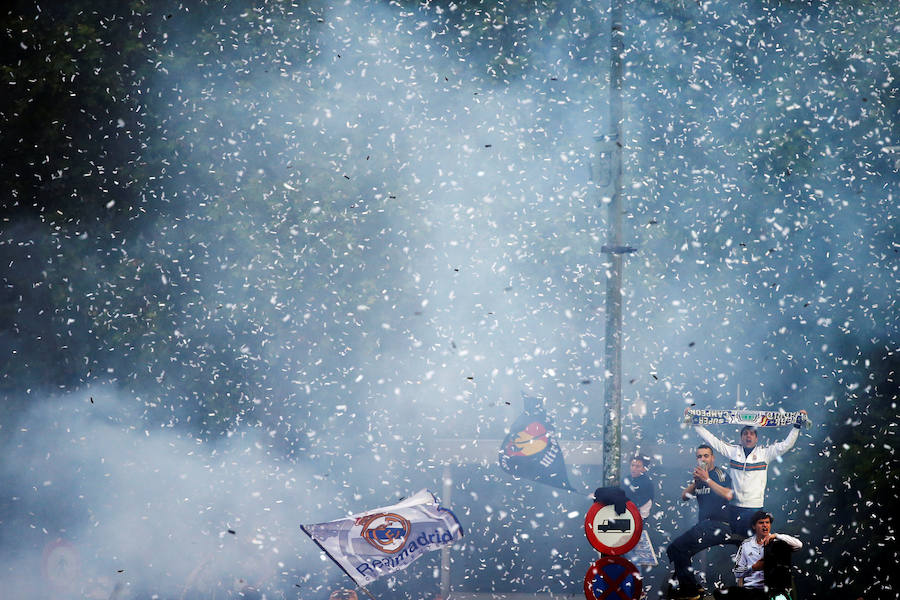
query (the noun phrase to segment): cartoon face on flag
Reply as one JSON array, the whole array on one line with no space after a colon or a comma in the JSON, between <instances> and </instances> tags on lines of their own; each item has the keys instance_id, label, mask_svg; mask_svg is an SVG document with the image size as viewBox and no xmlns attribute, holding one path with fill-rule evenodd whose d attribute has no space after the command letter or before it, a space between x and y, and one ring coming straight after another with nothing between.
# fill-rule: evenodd
<instances>
[{"instance_id":1,"label":"cartoon face on flag","mask_svg":"<svg viewBox=\"0 0 900 600\"><path fill-rule=\"evenodd\" d=\"M523 429L517 432L512 440L505 446L505 451L508 456L531 456L545 451L550 443L547 430L545 424L539 421L535 421L530 423Z\"/></svg>"},{"instance_id":2,"label":"cartoon face on flag","mask_svg":"<svg viewBox=\"0 0 900 600\"><path fill-rule=\"evenodd\" d=\"M437 550L462 538L463 530L455 515L449 510L440 506L432 492L421 490L411 497L397 504L331 522L307 525L301 525L301 529L315 541L358 585L362 586L380 577L403 569L428 551Z\"/></svg>"},{"instance_id":3,"label":"cartoon face on flag","mask_svg":"<svg viewBox=\"0 0 900 600\"><path fill-rule=\"evenodd\" d=\"M561 449L557 440L552 432L553 428L548 419L538 399L525 397L525 410L513 424L500 449L499 463L502 469L512 475L568 490L573 489L569 482Z\"/></svg>"}]
</instances>

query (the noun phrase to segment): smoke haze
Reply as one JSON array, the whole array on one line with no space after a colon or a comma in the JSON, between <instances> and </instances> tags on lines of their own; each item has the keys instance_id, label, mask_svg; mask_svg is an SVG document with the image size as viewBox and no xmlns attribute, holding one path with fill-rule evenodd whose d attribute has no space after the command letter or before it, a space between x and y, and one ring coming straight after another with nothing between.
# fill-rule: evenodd
<instances>
[{"instance_id":1,"label":"smoke haze","mask_svg":"<svg viewBox=\"0 0 900 600\"><path fill-rule=\"evenodd\" d=\"M16 599L49 597L48 549L63 547L78 570L56 586L71 597L200 598L202 589L319 599L350 582L298 528L384 505L426 487L441 497L445 475L437 440L501 439L521 409L521 393L540 395L562 439L601 439L603 416L607 215L595 140L608 132L608 7L579 2L543 3L521 12L498 5L359 1L193 7L162 2L147 16L159 27L146 43L160 54L152 77L134 90L139 109L109 117L149 140L164 169L133 181L146 205L135 209L131 228L101 239L82 223L55 229L44 219L4 222L5 304L18 305L16 326L2 332L4 345L16 360L65 344L73 384L54 387L50 374L36 372L9 394L20 410L1 426L0 545L2 586ZM678 503L698 439L678 422L685 407L808 410L816 426L771 470L767 501L780 523L803 521L802 581L815 579L822 547L836 532L805 528L832 491L806 474L832 440L833 417L864 406L877 370L872 352L892 357L897 349L897 171L886 149L897 143L898 8L872 1L869 13L839 3L669 2L630 3L626 12L625 139L625 241L638 251L624 259L624 452L652 455L658 499L652 522L661 548L693 519L693 507ZM576 494L509 479L492 464L455 468L450 505L467 531L464 543L452 549L454 590L578 592L592 554L583 538L583 513L600 478L596 466L573 466ZM438 554L371 587L378 597L431 598L439 592ZM895 443L894 421L872 425L874 447ZM30 288L47 294L40 305L21 300ZM669 565L663 556L653 580L659 590ZM715 431L733 442L737 432L723 426ZM74 269L51 281L59 263Z\"/></svg>"}]
</instances>

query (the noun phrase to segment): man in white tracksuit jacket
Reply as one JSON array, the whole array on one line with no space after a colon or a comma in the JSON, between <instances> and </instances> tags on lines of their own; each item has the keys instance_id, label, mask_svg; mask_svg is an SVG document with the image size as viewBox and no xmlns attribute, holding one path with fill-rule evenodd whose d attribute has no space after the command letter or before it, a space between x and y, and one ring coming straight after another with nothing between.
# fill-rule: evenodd
<instances>
[{"instance_id":1,"label":"man in white tracksuit jacket","mask_svg":"<svg viewBox=\"0 0 900 600\"><path fill-rule=\"evenodd\" d=\"M761 509L751 518L754 535L745 539L735 557L735 577L742 580L742 585L714 591L715 600L788 600L791 596L792 579L790 554L802 547L802 542L793 536L774 532L772 515Z\"/></svg>"},{"instance_id":2,"label":"man in white tracksuit jacket","mask_svg":"<svg viewBox=\"0 0 900 600\"><path fill-rule=\"evenodd\" d=\"M750 531L750 519L756 511L762 509L767 481L767 470L769 462L790 450L797 441L806 411L801 411L790 432L784 440L768 446L757 447L758 435L755 427L745 426L740 433L741 444L727 444L700 425L694 425L695 431L717 452L729 460L728 467L734 493L734 503L730 505L732 530L736 534L746 537Z\"/></svg>"}]
</instances>

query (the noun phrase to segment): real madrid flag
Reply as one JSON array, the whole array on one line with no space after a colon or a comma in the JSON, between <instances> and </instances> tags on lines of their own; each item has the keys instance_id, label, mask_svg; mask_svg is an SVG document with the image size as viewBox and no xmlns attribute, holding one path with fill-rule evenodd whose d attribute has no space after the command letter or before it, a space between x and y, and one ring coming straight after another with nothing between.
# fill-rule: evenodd
<instances>
[{"instance_id":1,"label":"real madrid flag","mask_svg":"<svg viewBox=\"0 0 900 600\"><path fill-rule=\"evenodd\" d=\"M403 569L427 551L437 550L462 538L463 530L458 520L451 511L440 506L434 495L427 490L421 490L411 497L395 505L379 508L332 522L307 525L301 525L301 529L361 587L380 577Z\"/></svg>"},{"instance_id":2,"label":"real madrid flag","mask_svg":"<svg viewBox=\"0 0 900 600\"><path fill-rule=\"evenodd\" d=\"M542 406L541 402L538 398L524 397L524 411L513 424L500 449L499 456L500 465L503 470L513 475L568 490L574 490L569 482L564 460L560 446Z\"/></svg>"}]
</instances>

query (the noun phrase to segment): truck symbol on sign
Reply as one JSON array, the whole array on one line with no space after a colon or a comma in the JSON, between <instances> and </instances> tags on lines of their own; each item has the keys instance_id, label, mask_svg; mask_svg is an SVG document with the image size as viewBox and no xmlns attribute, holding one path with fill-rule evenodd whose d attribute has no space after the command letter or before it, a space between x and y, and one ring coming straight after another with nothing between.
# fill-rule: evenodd
<instances>
[{"instance_id":1,"label":"truck symbol on sign","mask_svg":"<svg viewBox=\"0 0 900 600\"><path fill-rule=\"evenodd\" d=\"M631 521L628 519L615 519L611 520L605 520L596 526L599 533L600 532L622 532L626 533L631 531Z\"/></svg>"}]
</instances>

